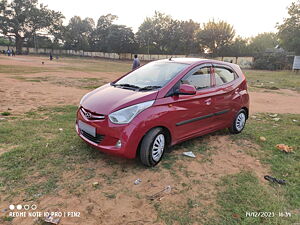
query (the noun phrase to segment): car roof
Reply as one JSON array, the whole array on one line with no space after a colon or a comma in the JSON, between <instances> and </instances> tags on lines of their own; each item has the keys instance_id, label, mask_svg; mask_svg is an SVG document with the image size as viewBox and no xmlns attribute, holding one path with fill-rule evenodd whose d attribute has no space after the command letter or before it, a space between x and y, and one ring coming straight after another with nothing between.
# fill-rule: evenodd
<instances>
[{"instance_id":1,"label":"car roof","mask_svg":"<svg viewBox=\"0 0 300 225\"><path fill-rule=\"evenodd\" d=\"M211 63L217 63L225 65L227 65L235 67L237 65L232 63L216 60L211 59L197 58L190 58L186 57L188 58L174 58L158 60L159 61L169 61L181 63L190 64L190 65L195 64L208 62Z\"/></svg>"}]
</instances>

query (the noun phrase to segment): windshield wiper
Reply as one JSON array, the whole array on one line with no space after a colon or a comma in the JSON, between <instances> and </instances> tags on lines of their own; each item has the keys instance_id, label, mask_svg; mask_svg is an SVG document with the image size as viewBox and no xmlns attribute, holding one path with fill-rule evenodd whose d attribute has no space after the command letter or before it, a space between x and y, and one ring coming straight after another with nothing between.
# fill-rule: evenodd
<instances>
[{"instance_id":1,"label":"windshield wiper","mask_svg":"<svg viewBox=\"0 0 300 225\"><path fill-rule=\"evenodd\" d=\"M114 84L116 83L112 84L112 86L123 87L131 88L132 90L132 88L135 89L140 89L140 87L135 85L125 83L123 84Z\"/></svg>"},{"instance_id":2,"label":"windshield wiper","mask_svg":"<svg viewBox=\"0 0 300 225\"><path fill-rule=\"evenodd\" d=\"M152 90L157 89L162 87L160 86L146 86L144 87L139 89L139 91L148 90Z\"/></svg>"}]
</instances>

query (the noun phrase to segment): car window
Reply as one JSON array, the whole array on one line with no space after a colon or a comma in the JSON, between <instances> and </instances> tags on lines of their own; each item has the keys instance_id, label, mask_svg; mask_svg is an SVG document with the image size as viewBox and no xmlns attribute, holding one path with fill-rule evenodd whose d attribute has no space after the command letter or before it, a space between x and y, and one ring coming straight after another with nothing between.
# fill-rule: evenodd
<instances>
[{"instance_id":1,"label":"car window","mask_svg":"<svg viewBox=\"0 0 300 225\"><path fill-rule=\"evenodd\" d=\"M198 90L211 87L210 71L210 67L202 67L193 72L185 78L183 78L182 83L192 85Z\"/></svg>"},{"instance_id":2,"label":"car window","mask_svg":"<svg viewBox=\"0 0 300 225\"><path fill-rule=\"evenodd\" d=\"M236 76L235 77L235 73L230 70L226 68L225 68L218 67L214 68L216 82L216 86L218 86L222 85L226 83L228 83L234 80Z\"/></svg>"},{"instance_id":3,"label":"car window","mask_svg":"<svg viewBox=\"0 0 300 225\"><path fill-rule=\"evenodd\" d=\"M115 85L122 84L126 84L138 86L138 87L143 88L147 86L158 86L162 87L165 85L180 72L189 66L188 64L179 63L175 62L163 61L155 61L147 64L131 72L127 75L115 83Z\"/></svg>"}]
</instances>

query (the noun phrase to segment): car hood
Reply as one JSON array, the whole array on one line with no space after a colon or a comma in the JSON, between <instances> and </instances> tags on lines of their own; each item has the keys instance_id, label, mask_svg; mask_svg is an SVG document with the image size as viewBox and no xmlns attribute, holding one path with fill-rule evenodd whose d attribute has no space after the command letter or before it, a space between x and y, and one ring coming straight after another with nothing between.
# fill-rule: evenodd
<instances>
[{"instance_id":1,"label":"car hood","mask_svg":"<svg viewBox=\"0 0 300 225\"><path fill-rule=\"evenodd\" d=\"M109 84L107 84L90 92L84 96L81 102L81 106L86 109L94 113L102 114L107 115L122 108L124 108L136 104L156 99L158 92L157 90L153 91L142 92L130 90L112 86Z\"/></svg>"}]
</instances>

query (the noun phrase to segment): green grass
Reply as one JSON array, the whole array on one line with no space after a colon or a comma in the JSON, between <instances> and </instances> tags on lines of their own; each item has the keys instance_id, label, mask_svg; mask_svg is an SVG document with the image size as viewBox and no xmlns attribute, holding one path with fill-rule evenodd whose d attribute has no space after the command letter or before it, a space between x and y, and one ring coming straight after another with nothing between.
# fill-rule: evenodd
<instances>
[{"instance_id":1,"label":"green grass","mask_svg":"<svg viewBox=\"0 0 300 225\"><path fill-rule=\"evenodd\" d=\"M53 69L45 66L46 67L34 67L30 66L12 65L0 65L0 75L1 73L8 74L16 74L14 75L23 74L30 74L37 73L48 72L52 72L57 71L57 69Z\"/></svg>"},{"instance_id":2,"label":"green grass","mask_svg":"<svg viewBox=\"0 0 300 225\"><path fill-rule=\"evenodd\" d=\"M4 116L8 116L12 114L9 112L2 112L1 115Z\"/></svg>"},{"instance_id":3,"label":"green grass","mask_svg":"<svg viewBox=\"0 0 300 225\"><path fill-rule=\"evenodd\" d=\"M78 138L74 129L76 106L67 106L65 107L58 107L50 109L42 109L37 113L28 113L22 118L1 121L0 132L0 146L17 146L7 152L3 153L0 157L0 187L4 188L6 194L13 195L24 192L26 193L29 199L33 198L36 194L46 194L58 188L61 177L64 171L72 170L76 164L82 163L92 158L99 159L99 152L91 148ZM64 131L59 131L60 127ZM46 181L42 177L47 177Z\"/></svg>"},{"instance_id":4,"label":"green grass","mask_svg":"<svg viewBox=\"0 0 300 225\"><path fill-rule=\"evenodd\" d=\"M61 72L66 71L97 72L109 72L114 73L116 72L125 73L131 70L131 63L127 62L119 61L115 61L99 59L82 59L69 57L67 58L59 59L58 62L66 63L66 65L60 66L54 68L50 67L46 64L40 67L36 66L11 65L0 65L0 73L17 75L24 74L30 74L46 72ZM41 66L41 62L36 62L40 63Z\"/></svg>"},{"instance_id":5,"label":"green grass","mask_svg":"<svg viewBox=\"0 0 300 225\"><path fill-rule=\"evenodd\" d=\"M49 81L50 77L51 76L35 77L28 77L17 75L19 76L11 76L11 78L23 81L30 82L42 82Z\"/></svg>"},{"instance_id":6,"label":"green grass","mask_svg":"<svg viewBox=\"0 0 300 225\"><path fill-rule=\"evenodd\" d=\"M120 72L125 73L131 70L131 64L127 62L114 61L102 60L76 60L72 60L63 61L71 65L68 65L63 67L60 69L73 71L90 72Z\"/></svg>"},{"instance_id":7,"label":"green grass","mask_svg":"<svg viewBox=\"0 0 300 225\"><path fill-rule=\"evenodd\" d=\"M281 114L277 116L281 119L276 123L268 114L259 114L256 119L249 119L246 129L237 137L247 139L257 143L261 146L261 151L256 152L256 157L260 158L262 162L270 165L272 170L272 175L278 178L287 180L288 184L284 187L285 191L285 196L292 207L300 207L300 162L299 164L300 156L300 114ZM294 147L294 153L288 154L280 151L274 147L278 144L285 144ZM266 139L265 143L259 140L259 136L264 136ZM297 122L293 122L293 120L297 120Z\"/></svg>"},{"instance_id":8,"label":"green grass","mask_svg":"<svg viewBox=\"0 0 300 225\"><path fill-rule=\"evenodd\" d=\"M244 70L245 75L249 86L251 87L255 87L268 89L275 90L284 88L285 89L289 89L294 90L299 92L300 90L300 75L292 71L273 71L253 70Z\"/></svg>"},{"instance_id":9,"label":"green grass","mask_svg":"<svg viewBox=\"0 0 300 225\"><path fill-rule=\"evenodd\" d=\"M26 82L48 82L59 86L70 87L74 87L82 89L94 89L104 84L105 82L100 78L84 78L68 77L64 78L57 76L46 76L32 77L17 75L13 76L11 76L11 78L19 80Z\"/></svg>"},{"instance_id":10,"label":"green grass","mask_svg":"<svg viewBox=\"0 0 300 225\"><path fill-rule=\"evenodd\" d=\"M279 186L275 186L272 188L267 188L261 185L256 177L249 172L241 172L240 174L225 176L219 184L218 184L221 191L219 192L217 202L220 207L217 211L219 216L219 219L214 218L207 224L231 224L246 225L250 224L253 225L258 224L271 225L275 224L282 225L287 225L299 221L300 217L292 213L290 206L286 199L282 195L283 190ZM271 217L263 216L258 217L247 215L247 213L256 212L269 212L274 213ZM280 212L284 213L287 212L291 212L292 217L279 217Z\"/></svg>"},{"instance_id":11,"label":"green grass","mask_svg":"<svg viewBox=\"0 0 300 225\"><path fill-rule=\"evenodd\" d=\"M244 131L238 135L231 136L234 141L241 146L245 145L244 139L257 143L262 148L258 149L253 149L248 153L257 158L264 164L269 165L271 169L270 175L280 179L286 179L287 185L280 185L266 182L266 186L262 186L254 175L248 172L242 172L238 174L224 177L221 183L219 183L220 189L218 196L218 202L219 208L217 211L220 218L213 220L211 224L281 224L291 224L291 222L299 222L300 216L294 211L300 207L300 165L299 161L300 157L299 147L300 139L300 115L284 114L279 114L280 121L276 122L267 114L257 114L255 119L251 118L248 122ZM277 215L273 218L263 218L247 217L245 213L248 212L273 212ZM287 154L278 150L275 146L282 143L294 147L294 153ZM279 218L278 212L288 212L293 213L291 217ZM265 142L259 140L261 136L266 138Z\"/></svg>"}]
</instances>

